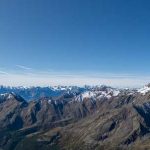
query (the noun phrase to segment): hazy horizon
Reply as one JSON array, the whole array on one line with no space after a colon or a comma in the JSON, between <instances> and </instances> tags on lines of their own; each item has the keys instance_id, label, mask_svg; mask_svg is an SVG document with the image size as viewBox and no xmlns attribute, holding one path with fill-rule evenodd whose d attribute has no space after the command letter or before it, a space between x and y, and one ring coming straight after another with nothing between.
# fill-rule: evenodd
<instances>
[{"instance_id":1,"label":"hazy horizon","mask_svg":"<svg viewBox=\"0 0 150 150\"><path fill-rule=\"evenodd\" d=\"M80 86L89 85L93 86L98 85L106 85L116 87L120 87L122 88L127 87L131 88L144 86L145 84L149 83L150 79L149 75L141 76L143 75L126 74L100 73L80 72L70 72L72 73L66 72L44 71L40 71L32 69L28 67L22 66L18 66L17 64L15 71L13 70L8 72L4 71L0 71L0 85L9 86L56 86L60 85L69 86Z\"/></svg>"}]
</instances>

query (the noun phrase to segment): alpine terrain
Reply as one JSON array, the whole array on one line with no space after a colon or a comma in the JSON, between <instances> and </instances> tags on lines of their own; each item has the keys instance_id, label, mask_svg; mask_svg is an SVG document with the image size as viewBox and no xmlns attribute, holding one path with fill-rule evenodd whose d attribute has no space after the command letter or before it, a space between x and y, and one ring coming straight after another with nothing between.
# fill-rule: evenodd
<instances>
[{"instance_id":1,"label":"alpine terrain","mask_svg":"<svg viewBox=\"0 0 150 150\"><path fill-rule=\"evenodd\" d=\"M4 150L68 150L143 150L150 149L150 86L149 84L140 89L119 89L106 86L94 86L76 87L68 86L62 87L44 87L46 88L38 87L7 87L1 86L0 91L0 149Z\"/></svg>"}]
</instances>

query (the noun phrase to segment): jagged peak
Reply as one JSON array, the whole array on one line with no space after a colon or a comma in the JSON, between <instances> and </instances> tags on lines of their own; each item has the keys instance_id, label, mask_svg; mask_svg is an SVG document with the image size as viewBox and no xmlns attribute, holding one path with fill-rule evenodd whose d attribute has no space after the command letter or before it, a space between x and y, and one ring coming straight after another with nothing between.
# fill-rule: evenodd
<instances>
[{"instance_id":1,"label":"jagged peak","mask_svg":"<svg viewBox=\"0 0 150 150\"><path fill-rule=\"evenodd\" d=\"M14 99L20 102L25 102L25 101L21 96L14 93L15 92L12 92L8 93L0 94L0 100L3 101L7 100Z\"/></svg>"},{"instance_id":2,"label":"jagged peak","mask_svg":"<svg viewBox=\"0 0 150 150\"><path fill-rule=\"evenodd\" d=\"M139 89L138 88L138 92L142 94L143 95L144 95L148 92L150 91L150 83L148 84L143 87Z\"/></svg>"}]
</instances>

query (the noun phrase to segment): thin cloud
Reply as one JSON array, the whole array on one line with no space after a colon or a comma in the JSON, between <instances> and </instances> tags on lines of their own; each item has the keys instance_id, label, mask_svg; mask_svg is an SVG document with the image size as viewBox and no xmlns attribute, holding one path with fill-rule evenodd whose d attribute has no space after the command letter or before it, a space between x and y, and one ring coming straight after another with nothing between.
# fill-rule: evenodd
<instances>
[{"instance_id":1,"label":"thin cloud","mask_svg":"<svg viewBox=\"0 0 150 150\"><path fill-rule=\"evenodd\" d=\"M15 66L21 69L28 70L32 70L32 68L22 65L17 65Z\"/></svg>"},{"instance_id":2,"label":"thin cloud","mask_svg":"<svg viewBox=\"0 0 150 150\"><path fill-rule=\"evenodd\" d=\"M10 74L4 71L0 71L0 74L3 75L7 75Z\"/></svg>"},{"instance_id":3,"label":"thin cloud","mask_svg":"<svg viewBox=\"0 0 150 150\"><path fill-rule=\"evenodd\" d=\"M26 74L10 73L6 76L7 75L0 74L0 84L4 85L13 86L47 86L66 85L75 85L79 86L90 85L102 85L104 84L109 86L118 87L139 87L144 85L150 82L150 77L146 76L138 76L134 78L133 79L132 75L125 75L117 74L112 76L112 74L105 76L105 77L101 75L102 76L90 76L87 74L81 74L83 75L75 74L63 73L49 74L41 74L36 72L36 75L35 73L31 74ZM115 75L115 79L114 77Z\"/></svg>"}]
</instances>

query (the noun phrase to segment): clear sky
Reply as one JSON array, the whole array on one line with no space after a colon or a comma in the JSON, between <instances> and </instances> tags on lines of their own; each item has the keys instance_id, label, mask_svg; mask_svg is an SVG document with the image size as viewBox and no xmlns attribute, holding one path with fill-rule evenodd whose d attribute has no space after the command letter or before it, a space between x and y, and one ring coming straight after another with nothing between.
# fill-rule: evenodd
<instances>
[{"instance_id":1,"label":"clear sky","mask_svg":"<svg viewBox=\"0 0 150 150\"><path fill-rule=\"evenodd\" d=\"M0 84L15 85L33 85L66 84L108 84L116 86L135 86L145 84L146 82L150 82L150 32L150 0L12 0L1 0L0 3Z\"/></svg>"}]
</instances>

